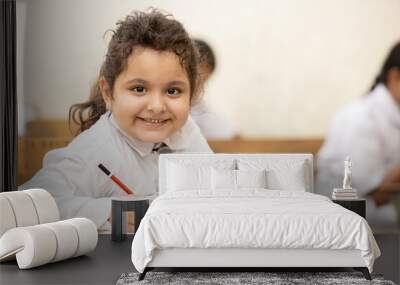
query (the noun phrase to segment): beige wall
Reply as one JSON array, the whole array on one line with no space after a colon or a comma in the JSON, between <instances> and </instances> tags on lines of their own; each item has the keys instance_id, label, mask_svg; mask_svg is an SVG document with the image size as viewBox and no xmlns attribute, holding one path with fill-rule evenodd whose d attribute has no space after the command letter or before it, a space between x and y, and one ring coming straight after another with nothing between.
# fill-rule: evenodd
<instances>
[{"instance_id":1,"label":"beige wall","mask_svg":"<svg viewBox=\"0 0 400 285\"><path fill-rule=\"evenodd\" d=\"M333 1L295 0L268 1L260 0L239 1L223 0L216 1L180 0L157 1L143 0L33 0L17 0L19 30L24 34L18 37L22 52L18 54L22 72L19 93L20 102L23 106L21 121L39 118L66 118L69 105L86 99L91 84L95 78L106 48L107 39L102 36L107 29L113 27L116 21L134 9L143 10L150 6L162 8L170 12L185 25L193 36L202 37L213 45L218 57L218 68L208 87L206 97L212 108L234 122L246 137L312 137L324 135L335 112L343 106L361 96L370 86L389 48L400 39L400 0L337 0Z\"/></svg>"}]
</instances>

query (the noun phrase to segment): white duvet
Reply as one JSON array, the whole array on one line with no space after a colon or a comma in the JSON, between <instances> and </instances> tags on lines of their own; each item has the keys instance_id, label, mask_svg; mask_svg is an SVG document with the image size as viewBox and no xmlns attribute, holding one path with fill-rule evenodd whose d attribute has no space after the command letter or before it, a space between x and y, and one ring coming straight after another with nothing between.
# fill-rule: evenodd
<instances>
[{"instance_id":1,"label":"white duvet","mask_svg":"<svg viewBox=\"0 0 400 285\"><path fill-rule=\"evenodd\" d=\"M370 228L365 219L354 213L332 202L326 197L305 192L252 189L242 189L238 191L182 191L163 194L153 201L138 229L132 244L132 261L136 269L141 273L152 258L155 249L176 248L279 248L324 249L358 249L371 273L374 261L380 255L380 251L373 236Z\"/></svg>"}]
</instances>

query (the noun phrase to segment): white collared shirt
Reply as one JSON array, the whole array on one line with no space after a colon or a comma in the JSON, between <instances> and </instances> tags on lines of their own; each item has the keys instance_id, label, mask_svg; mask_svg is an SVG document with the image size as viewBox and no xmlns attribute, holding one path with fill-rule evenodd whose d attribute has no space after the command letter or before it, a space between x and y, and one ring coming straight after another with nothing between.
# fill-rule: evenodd
<instances>
[{"instance_id":1,"label":"white collared shirt","mask_svg":"<svg viewBox=\"0 0 400 285\"><path fill-rule=\"evenodd\" d=\"M158 161L159 153L152 151L154 144L142 142L129 137L116 124L111 113L106 112L93 126L76 137L67 147L50 151L45 156L43 162L43 168L37 172L33 178L19 187L20 190L32 188L43 188L50 192L56 200L62 219L66 219L74 217L85 217L94 221L99 228L106 222L110 215L110 197L125 195L123 191L104 173L98 168L98 164L102 164L139 196L152 195L156 194L158 187ZM196 124L189 118L183 127L163 142L169 147L171 152L212 152Z\"/></svg>"},{"instance_id":2,"label":"white collared shirt","mask_svg":"<svg viewBox=\"0 0 400 285\"><path fill-rule=\"evenodd\" d=\"M316 192L330 196L334 187L342 188L344 161L346 156L350 155L353 163L352 172L352 187L357 189L360 196L367 199L367 218L370 223L381 226L394 226L398 223L394 206L390 203L378 208L367 194L375 189L382 181L387 172L400 164L400 107L383 84L379 84L371 93L361 98L355 103L346 107L335 116L329 133L323 146L318 155L317 161L318 173L316 181Z\"/></svg>"}]
</instances>

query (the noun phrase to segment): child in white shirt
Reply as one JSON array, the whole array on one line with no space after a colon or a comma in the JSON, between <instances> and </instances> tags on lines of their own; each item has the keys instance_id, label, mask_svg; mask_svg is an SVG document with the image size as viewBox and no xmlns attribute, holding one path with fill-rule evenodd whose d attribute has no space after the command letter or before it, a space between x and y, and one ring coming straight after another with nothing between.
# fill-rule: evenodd
<instances>
[{"instance_id":1,"label":"child in white shirt","mask_svg":"<svg viewBox=\"0 0 400 285\"><path fill-rule=\"evenodd\" d=\"M62 219L80 216L93 220L100 229L110 217L110 197L127 194L98 168L98 164L103 164L139 196L156 194L158 179L158 160L159 152L154 147L163 143L162 151L175 152L212 152L199 129L189 116L189 111L197 81L197 55L191 39L181 24L177 21L154 10L148 13L136 12L118 23L108 47L107 53L96 84L88 101L71 107L70 118L79 124L81 133L65 148L54 150L47 153L43 161L43 168L29 181L19 188L24 189L39 187L48 190L54 197L59 207Z\"/></svg>"},{"instance_id":2,"label":"child in white shirt","mask_svg":"<svg viewBox=\"0 0 400 285\"><path fill-rule=\"evenodd\" d=\"M390 51L370 92L352 104L346 107L335 116L329 133L317 157L318 173L316 177L316 191L321 194L330 195L332 188L338 186L342 177L343 161L346 156L351 156L353 164L352 171L352 185L367 202L367 220L373 226L379 228L399 228L400 224L400 41Z\"/></svg>"}]
</instances>

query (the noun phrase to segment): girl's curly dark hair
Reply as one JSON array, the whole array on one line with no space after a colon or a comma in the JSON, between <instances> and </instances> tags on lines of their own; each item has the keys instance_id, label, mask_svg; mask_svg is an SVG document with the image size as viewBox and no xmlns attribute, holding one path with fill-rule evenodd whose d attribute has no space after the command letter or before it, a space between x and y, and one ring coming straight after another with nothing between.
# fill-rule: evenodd
<instances>
[{"instance_id":1,"label":"girl's curly dark hair","mask_svg":"<svg viewBox=\"0 0 400 285\"><path fill-rule=\"evenodd\" d=\"M127 63L127 59L136 47L142 47L151 48L158 51L167 51L175 53L178 57L181 65L187 74L190 85L190 94L192 102L196 87L198 53L192 40L181 23L174 19L170 15L162 13L157 10L153 9L148 12L143 12L137 11L117 23L117 28L113 31L113 35L109 43L107 52L96 82L92 87L88 101L72 105L69 111L69 124L74 123L80 126L78 133L90 128L106 111L106 106L102 96L99 84L99 79L104 78L112 91L117 76L125 69Z\"/></svg>"}]
</instances>

